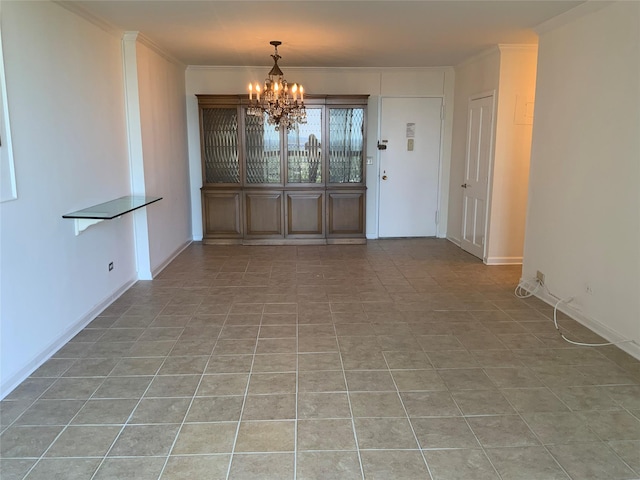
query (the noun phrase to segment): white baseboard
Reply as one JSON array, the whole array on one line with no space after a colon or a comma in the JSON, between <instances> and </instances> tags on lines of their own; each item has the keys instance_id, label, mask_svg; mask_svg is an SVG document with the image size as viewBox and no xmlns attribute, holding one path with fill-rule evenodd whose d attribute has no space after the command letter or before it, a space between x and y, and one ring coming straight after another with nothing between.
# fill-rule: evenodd
<instances>
[{"instance_id":1,"label":"white baseboard","mask_svg":"<svg viewBox=\"0 0 640 480\"><path fill-rule=\"evenodd\" d=\"M102 301L84 315L46 348L16 373L4 381L0 385L0 400L5 397L54 354L74 337L110 305L133 285L137 280L134 278L126 282L112 294L108 296Z\"/></svg>"},{"instance_id":2,"label":"white baseboard","mask_svg":"<svg viewBox=\"0 0 640 480\"><path fill-rule=\"evenodd\" d=\"M378 239L378 235L375 233L366 233L366 238L369 240L373 240Z\"/></svg>"},{"instance_id":3,"label":"white baseboard","mask_svg":"<svg viewBox=\"0 0 640 480\"><path fill-rule=\"evenodd\" d=\"M201 242L203 239L203 235L195 235L197 236L193 236L192 241L195 242Z\"/></svg>"},{"instance_id":4,"label":"white baseboard","mask_svg":"<svg viewBox=\"0 0 640 480\"><path fill-rule=\"evenodd\" d=\"M455 245L459 247L460 247L461 243L460 239L451 236L447 236L446 239L453 243Z\"/></svg>"},{"instance_id":5,"label":"white baseboard","mask_svg":"<svg viewBox=\"0 0 640 480\"><path fill-rule=\"evenodd\" d=\"M640 344L636 341L630 341L619 333L613 330L599 321L590 317L579 311L569 305L563 303L558 306L558 310L608 341L613 343L620 342L624 342L617 345L620 349L637 359L640 360ZM554 307L559 300L549 295L546 291L534 293L536 297L551 306ZM521 280L524 290L531 291L527 288L535 285L528 285Z\"/></svg>"},{"instance_id":6,"label":"white baseboard","mask_svg":"<svg viewBox=\"0 0 640 480\"><path fill-rule=\"evenodd\" d=\"M153 279L176 258L183 251L192 243L192 240L188 240L180 246L171 254L163 262L153 269L151 273Z\"/></svg>"},{"instance_id":7,"label":"white baseboard","mask_svg":"<svg viewBox=\"0 0 640 480\"><path fill-rule=\"evenodd\" d=\"M521 265L523 262L523 257L488 257L483 261L487 265Z\"/></svg>"}]
</instances>

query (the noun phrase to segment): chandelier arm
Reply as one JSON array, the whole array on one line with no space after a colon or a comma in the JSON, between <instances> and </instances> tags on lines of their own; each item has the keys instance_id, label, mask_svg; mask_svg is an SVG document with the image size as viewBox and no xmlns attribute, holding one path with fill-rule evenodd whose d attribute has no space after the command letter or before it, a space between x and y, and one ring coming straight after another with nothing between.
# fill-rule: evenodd
<instances>
[{"instance_id":1,"label":"chandelier arm","mask_svg":"<svg viewBox=\"0 0 640 480\"><path fill-rule=\"evenodd\" d=\"M268 124L275 125L275 129L279 130L281 126L290 131L300 124L306 123L306 112L303 97L303 87L296 84L290 89L282 71L278 65L278 60L282 58L278 53L278 46L282 44L279 40L269 42L275 48L272 56L274 63L264 83L264 90L261 94L258 84L256 84L256 100L252 99L252 85L249 89L251 106L247 110L247 115L259 117L261 124L266 113ZM298 101L298 90L300 95Z\"/></svg>"}]
</instances>

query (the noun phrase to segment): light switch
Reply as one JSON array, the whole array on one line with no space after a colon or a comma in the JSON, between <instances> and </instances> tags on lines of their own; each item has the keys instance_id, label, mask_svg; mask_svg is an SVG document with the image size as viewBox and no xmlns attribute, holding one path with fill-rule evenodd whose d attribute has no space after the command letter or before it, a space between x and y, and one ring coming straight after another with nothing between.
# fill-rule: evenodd
<instances>
[{"instance_id":1,"label":"light switch","mask_svg":"<svg viewBox=\"0 0 640 480\"><path fill-rule=\"evenodd\" d=\"M409 138L407 141L407 151L413 151L414 149L414 140L413 138Z\"/></svg>"}]
</instances>

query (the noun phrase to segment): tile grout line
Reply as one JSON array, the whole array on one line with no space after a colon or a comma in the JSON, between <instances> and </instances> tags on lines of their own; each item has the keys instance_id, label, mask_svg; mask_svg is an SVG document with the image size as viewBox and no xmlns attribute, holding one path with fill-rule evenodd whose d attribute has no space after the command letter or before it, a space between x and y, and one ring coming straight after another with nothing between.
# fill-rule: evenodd
<instances>
[{"instance_id":1,"label":"tile grout line","mask_svg":"<svg viewBox=\"0 0 640 480\"><path fill-rule=\"evenodd\" d=\"M387 360L386 356L382 353L389 375L391 378L395 388L395 392L402 406L407 422L409 425L418 449L425 465L428 473L431 479L435 478L428 463L423 449L418 438L416 433L412 422L401 395L400 391Z\"/></svg>"},{"instance_id":2,"label":"tile grout line","mask_svg":"<svg viewBox=\"0 0 640 480\"><path fill-rule=\"evenodd\" d=\"M229 314L228 310L225 320L222 325L209 354L203 370L186 410L181 423L177 431L173 441L167 453L165 461L159 473L158 479L160 479L164 473L176 444L181 433L193 404L197 396L198 390L200 387L204 378L212 356L216 346L219 340L227 320ZM170 353L169 351L166 358L168 358ZM202 302L198 305L201 306Z\"/></svg>"},{"instance_id":3,"label":"tile grout line","mask_svg":"<svg viewBox=\"0 0 640 480\"><path fill-rule=\"evenodd\" d=\"M492 380L500 393L515 412L517 416L526 426L531 433L536 439L544 450L553 460L560 469L566 474L569 479L573 479L570 475L552 454L536 432L532 429L520 411L516 407L515 405L506 395L502 394L500 387ZM553 393L550 388L535 375L535 372L532 372L536 378L538 378L548 391L549 391L564 405L571 411L572 410ZM493 462L487 453L485 446L481 444L482 449L492 465L497 470ZM535 445L529 445L527 446L517 446L513 448L516 448L538 447ZM504 449L508 447L500 447Z\"/></svg>"},{"instance_id":4,"label":"tile grout line","mask_svg":"<svg viewBox=\"0 0 640 480\"><path fill-rule=\"evenodd\" d=\"M160 370L169 356L170 350L163 360L150 381L133 408L129 415L125 420L122 426L102 458L102 459L91 476L91 480L93 480L100 469L107 459L109 454L122 434L128 424L129 421L133 416L136 410L142 401L146 393L150 388L152 383L157 377ZM120 363L121 359L126 357L121 357L114 367L115 368ZM174 342L173 349L178 341L179 336ZM157 318L158 314L153 318ZM141 334L138 338L139 338L143 335Z\"/></svg>"},{"instance_id":5,"label":"tile grout line","mask_svg":"<svg viewBox=\"0 0 640 480\"><path fill-rule=\"evenodd\" d=\"M296 343L296 360L295 379L296 377L295 386L295 402L294 441L294 465L293 476L294 480L297 480L298 470L298 415L299 378L299 354L300 356L299 347L299 303L296 301Z\"/></svg>"},{"instance_id":6,"label":"tile grout line","mask_svg":"<svg viewBox=\"0 0 640 480\"><path fill-rule=\"evenodd\" d=\"M342 373L345 386L347 399L350 413L351 421L355 444L356 451L360 468L361 475L363 480L365 480L364 468L361 455L361 450L358 441L358 437L355 425L355 417L354 417L351 399L351 395L346 378L346 374L344 366L344 362L342 358L342 353L340 347L340 342L336 333L336 342L338 345L338 355L340 359ZM335 324L333 321L333 313L331 310L332 319L332 323L335 332Z\"/></svg>"},{"instance_id":7,"label":"tile grout line","mask_svg":"<svg viewBox=\"0 0 640 480\"><path fill-rule=\"evenodd\" d=\"M480 440L468 420L468 416L464 412L453 395L452 396L450 391L447 386L447 391L451 397L452 400L460 412L465 423L473 435L485 457L491 466L494 470L497 476L502 479L502 476L487 453L486 448ZM479 416L487 417L492 416L498 416L491 414L485 414L481 415L473 415L474 417ZM506 397L504 397L511 407L513 407ZM517 410L513 409L517 414Z\"/></svg>"},{"instance_id":8,"label":"tile grout line","mask_svg":"<svg viewBox=\"0 0 640 480\"><path fill-rule=\"evenodd\" d=\"M31 467L25 474L24 477L27 477L45 457L48 451L52 448L55 443L70 426L73 421L78 415L82 409L86 406L98 390L104 383L120 362L123 357L121 357L113 366L89 397L85 400L83 404L67 423L51 442ZM65 378L103 378L100 376L78 377L62 377L75 363L87 358L110 358L108 357L79 357L48 387L37 399L46 400L41 397L56 384L58 380ZM121 433L122 429L114 439L104 456L97 456L94 458L103 458L96 468L92 475L93 477L106 457L107 454ZM50 399L53 400L63 400L72 401L75 399ZM14 422L18 420L23 415L21 414ZM103 336L107 332L104 332L99 338ZM109 326L106 330L110 329L113 326ZM97 343L97 339L95 342L90 342L93 344ZM36 400L32 405L38 402ZM125 314L123 313L119 318Z\"/></svg>"},{"instance_id":9,"label":"tile grout line","mask_svg":"<svg viewBox=\"0 0 640 480\"><path fill-rule=\"evenodd\" d=\"M232 445L229 462L227 470L226 478L229 479L234 458L236 446L247 400L247 397L249 393L249 389L254 367L256 354L258 346L262 324L264 316L264 302L262 306L261 318L256 337L256 342L253 350L251 364L249 369L246 387L243 397L241 409ZM235 302L232 302L231 310Z\"/></svg>"}]
</instances>

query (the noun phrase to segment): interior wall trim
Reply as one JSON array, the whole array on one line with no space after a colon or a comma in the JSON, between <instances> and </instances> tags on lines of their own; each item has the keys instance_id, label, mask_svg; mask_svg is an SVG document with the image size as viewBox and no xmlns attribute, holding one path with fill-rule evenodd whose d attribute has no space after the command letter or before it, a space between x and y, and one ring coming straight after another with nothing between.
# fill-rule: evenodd
<instances>
[{"instance_id":1,"label":"interior wall trim","mask_svg":"<svg viewBox=\"0 0 640 480\"><path fill-rule=\"evenodd\" d=\"M539 35L543 34L572 22L584 16L598 11L616 2L609 0L602 0L600 1L587 1L540 24L532 29Z\"/></svg>"},{"instance_id":2,"label":"interior wall trim","mask_svg":"<svg viewBox=\"0 0 640 480\"><path fill-rule=\"evenodd\" d=\"M523 262L523 256L517 257L488 257L483 261L487 265L521 265Z\"/></svg>"},{"instance_id":3,"label":"interior wall trim","mask_svg":"<svg viewBox=\"0 0 640 480\"><path fill-rule=\"evenodd\" d=\"M56 339L45 349L23 367L23 368L0 384L0 401L6 396L54 354L74 337L110 305L131 287L137 280L137 278L131 278L118 288L115 292L104 299L93 308L83 315Z\"/></svg>"},{"instance_id":4,"label":"interior wall trim","mask_svg":"<svg viewBox=\"0 0 640 480\"><path fill-rule=\"evenodd\" d=\"M104 31L115 36L120 37L122 34L122 30L113 24L90 12L76 2L53 0L53 3L77 15L98 27Z\"/></svg>"},{"instance_id":5,"label":"interior wall trim","mask_svg":"<svg viewBox=\"0 0 640 480\"><path fill-rule=\"evenodd\" d=\"M194 241L190 240L187 240L175 250L162 262L152 270L152 277L155 278L159 274L181 253Z\"/></svg>"},{"instance_id":6,"label":"interior wall trim","mask_svg":"<svg viewBox=\"0 0 640 480\"><path fill-rule=\"evenodd\" d=\"M619 333L608 327L599 321L581 313L565 304L561 304L558 308L559 311L584 326L588 328L605 339L609 342L621 342L631 340L624 337ZM640 344L636 341L626 342L616 345L622 350L640 361ZM554 308L558 300L545 292L537 292L534 296Z\"/></svg>"}]
</instances>

